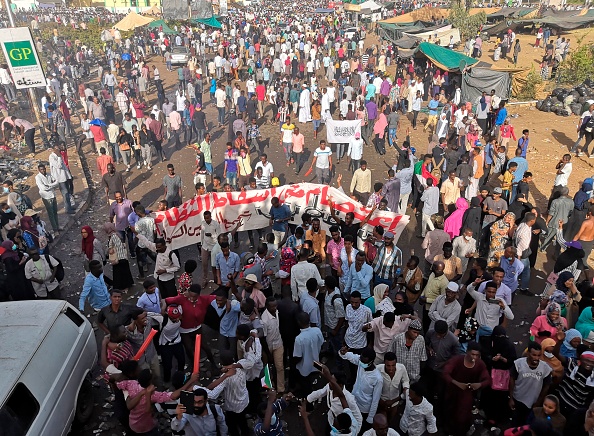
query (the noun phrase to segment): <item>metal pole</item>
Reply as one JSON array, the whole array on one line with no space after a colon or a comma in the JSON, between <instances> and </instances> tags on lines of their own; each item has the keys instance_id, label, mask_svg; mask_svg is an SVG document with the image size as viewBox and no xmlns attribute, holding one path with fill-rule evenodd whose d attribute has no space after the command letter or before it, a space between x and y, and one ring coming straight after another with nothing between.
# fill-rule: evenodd
<instances>
[{"instance_id":1,"label":"metal pole","mask_svg":"<svg viewBox=\"0 0 594 436\"><path fill-rule=\"evenodd\" d=\"M31 102L31 106L34 112L39 127L42 140L44 143L47 142L47 136L38 105L37 99L36 88L28 88L29 98ZM13 14L11 8L11 0L4 0L5 9L8 16L9 22L12 28L16 27Z\"/></svg>"}]
</instances>

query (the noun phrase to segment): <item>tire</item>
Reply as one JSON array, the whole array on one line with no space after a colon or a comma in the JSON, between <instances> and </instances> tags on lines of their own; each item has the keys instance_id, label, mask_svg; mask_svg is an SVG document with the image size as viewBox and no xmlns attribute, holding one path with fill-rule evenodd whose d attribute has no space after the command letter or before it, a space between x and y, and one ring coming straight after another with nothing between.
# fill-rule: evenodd
<instances>
[{"instance_id":1,"label":"tire","mask_svg":"<svg viewBox=\"0 0 594 436\"><path fill-rule=\"evenodd\" d=\"M91 382L87 376L83 381L78 394L76 404L75 416L74 418L75 422L79 424L83 424L89 420L93 413L94 405L93 390Z\"/></svg>"}]
</instances>

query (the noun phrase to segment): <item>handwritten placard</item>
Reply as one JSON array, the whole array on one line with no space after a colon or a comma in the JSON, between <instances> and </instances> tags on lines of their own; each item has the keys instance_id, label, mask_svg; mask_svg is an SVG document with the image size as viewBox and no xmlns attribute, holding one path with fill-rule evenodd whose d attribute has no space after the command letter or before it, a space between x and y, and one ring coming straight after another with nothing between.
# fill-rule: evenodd
<instances>
[{"instance_id":1,"label":"handwritten placard","mask_svg":"<svg viewBox=\"0 0 594 436\"><path fill-rule=\"evenodd\" d=\"M268 189L225 193L211 193L188 200L180 206L157 214L155 221L159 232L173 250L199 242L203 219L203 212L211 210L213 219L219 222L223 231L231 231L240 224L238 231L260 229L269 226L271 199L276 197L290 208L293 215L291 224L301 225L301 215L306 212L320 219L322 227L327 230L332 225L336 224L331 216L328 198L333 202L337 215L343 220L347 212L354 212L356 222L364 221L371 209L365 207L345 194L342 190L325 185L302 183ZM376 225L380 225L387 231L394 233L396 242L409 221L409 216L383 211L375 211L371 218L359 233L359 247Z\"/></svg>"}]
</instances>

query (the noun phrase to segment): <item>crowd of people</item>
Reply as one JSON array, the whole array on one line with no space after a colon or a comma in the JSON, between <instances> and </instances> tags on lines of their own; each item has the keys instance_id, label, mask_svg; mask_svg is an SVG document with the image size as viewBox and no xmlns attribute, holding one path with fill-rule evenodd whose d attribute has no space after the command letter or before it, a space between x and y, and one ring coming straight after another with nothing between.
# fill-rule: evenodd
<instances>
[{"instance_id":1,"label":"crowd of people","mask_svg":"<svg viewBox=\"0 0 594 436\"><path fill-rule=\"evenodd\" d=\"M3 182L6 199L1 205L2 259L11 300L63 298L64 269L49 243L61 230L56 190L60 190L66 214L76 210L68 152L94 153L109 214L99 236L90 225L79 229L85 279L77 302L79 311L93 315L102 338L100 362L114 399L114 415L128 434L161 435L156 413L168 417L175 435L279 435L292 432L285 419L295 403L301 416L295 419L308 436L318 433L357 435L471 434L479 423L495 433L544 436L588 434L594 427L594 318L587 260L594 245L594 206L592 177L571 199L568 186L573 169L569 153L554 167L555 179L546 211L530 203L529 129L515 130L502 97L487 89L477 101L462 101L459 79L430 63L399 59L392 43L369 38L363 26L348 39L345 34L346 15L314 15L312 2L295 6L295 15L287 16L283 2L233 11L217 31L180 26L172 36L159 29L141 29L125 39L115 28L102 35L106 51L100 55L57 34L45 47L52 52L46 92L41 103L51 135L49 168L40 163L35 179L52 231L10 179ZM284 164L296 173L314 173L318 184L336 184L346 195L368 207L368 216L359 223L351 211L344 216L330 199L330 226L308 213L298 214L276 197L271 199L269 227L247 231L249 251L239 252L242 223L227 233L210 211L203 212L198 255L173 250L158 232L154 217L196 195L271 188L281 183L262 145L276 143L284 152ZM416 255L398 244L395 234L378 225L361 241L361 231L378 210L415 216L423 254ZM25 140L32 154L36 153L33 123L10 115L16 95L14 84L1 82L2 138ZM165 193L155 209L127 186L126 175L153 170L153 164L169 160L164 176L157 178ZM505 331L517 322L518 294L536 295L529 330L530 340L517 348ZM361 129L344 144L329 144L323 138L326 120L361 120ZM183 191L182 176L176 172L181 147L191 147L196 157L192 194ZM531 289L531 273L539 253L553 260L545 289ZM582 115L578 135L587 141L579 153L588 153L594 123L594 105ZM395 150L395 164L383 175L373 174L366 161ZM98 60L98 81L84 80L78 68L91 56ZM426 148L410 139L418 125L431 135ZM335 166L346 159L352 182L345 187ZM177 65L171 54L176 47L188 47L189 61ZM59 22L76 26L85 13L65 13ZM141 282L142 292L135 306L123 300ZM208 382L190 370L199 359ZM327 416L322 425L310 418L321 409ZM310 160L303 157L308 143L316 143ZM226 145L215 149L211 138L216 133ZM139 360L132 359L144 344L148 345ZM216 120L206 118L216 106ZM20 19L42 20L25 14Z\"/></svg>"}]
</instances>

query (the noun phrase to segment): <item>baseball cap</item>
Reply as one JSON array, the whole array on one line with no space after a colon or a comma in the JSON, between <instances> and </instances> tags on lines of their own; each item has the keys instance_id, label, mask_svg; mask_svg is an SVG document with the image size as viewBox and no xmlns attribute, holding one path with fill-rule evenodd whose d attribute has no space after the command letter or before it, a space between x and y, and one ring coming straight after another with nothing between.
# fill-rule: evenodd
<instances>
[{"instance_id":1,"label":"baseball cap","mask_svg":"<svg viewBox=\"0 0 594 436\"><path fill-rule=\"evenodd\" d=\"M394 239L392 238L394 238L394 234L393 233L388 231L389 232L385 232L383 236L384 236L384 238Z\"/></svg>"},{"instance_id":2,"label":"baseball cap","mask_svg":"<svg viewBox=\"0 0 594 436\"><path fill-rule=\"evenodd\" d=\"M580 361L581 359L588 360L594 360L594 352L590 351L586 351L582 353L580 357Z\"/></svg>"},{"instance_id":3,"label":"baseball cap","mask_svg":"<svg viewBox=\"0 0 594 436\"><path fill-rule=\"evenodd\" d=\"M502 188L500 187L496 187L495 189L494 187L493 193L496 194L502 194Z\"/></svg>"},{"instance_id":4,"label":"baseball cap","mask_svg":"<svg viewBox=\"0 0 594 436\"><path fill-rule=\"evenodd\" d=\"M449 282L447 289L454 292L458 292L459 291L459 287L457 283L453 282Z\"/></svg>"}]
</instances>

